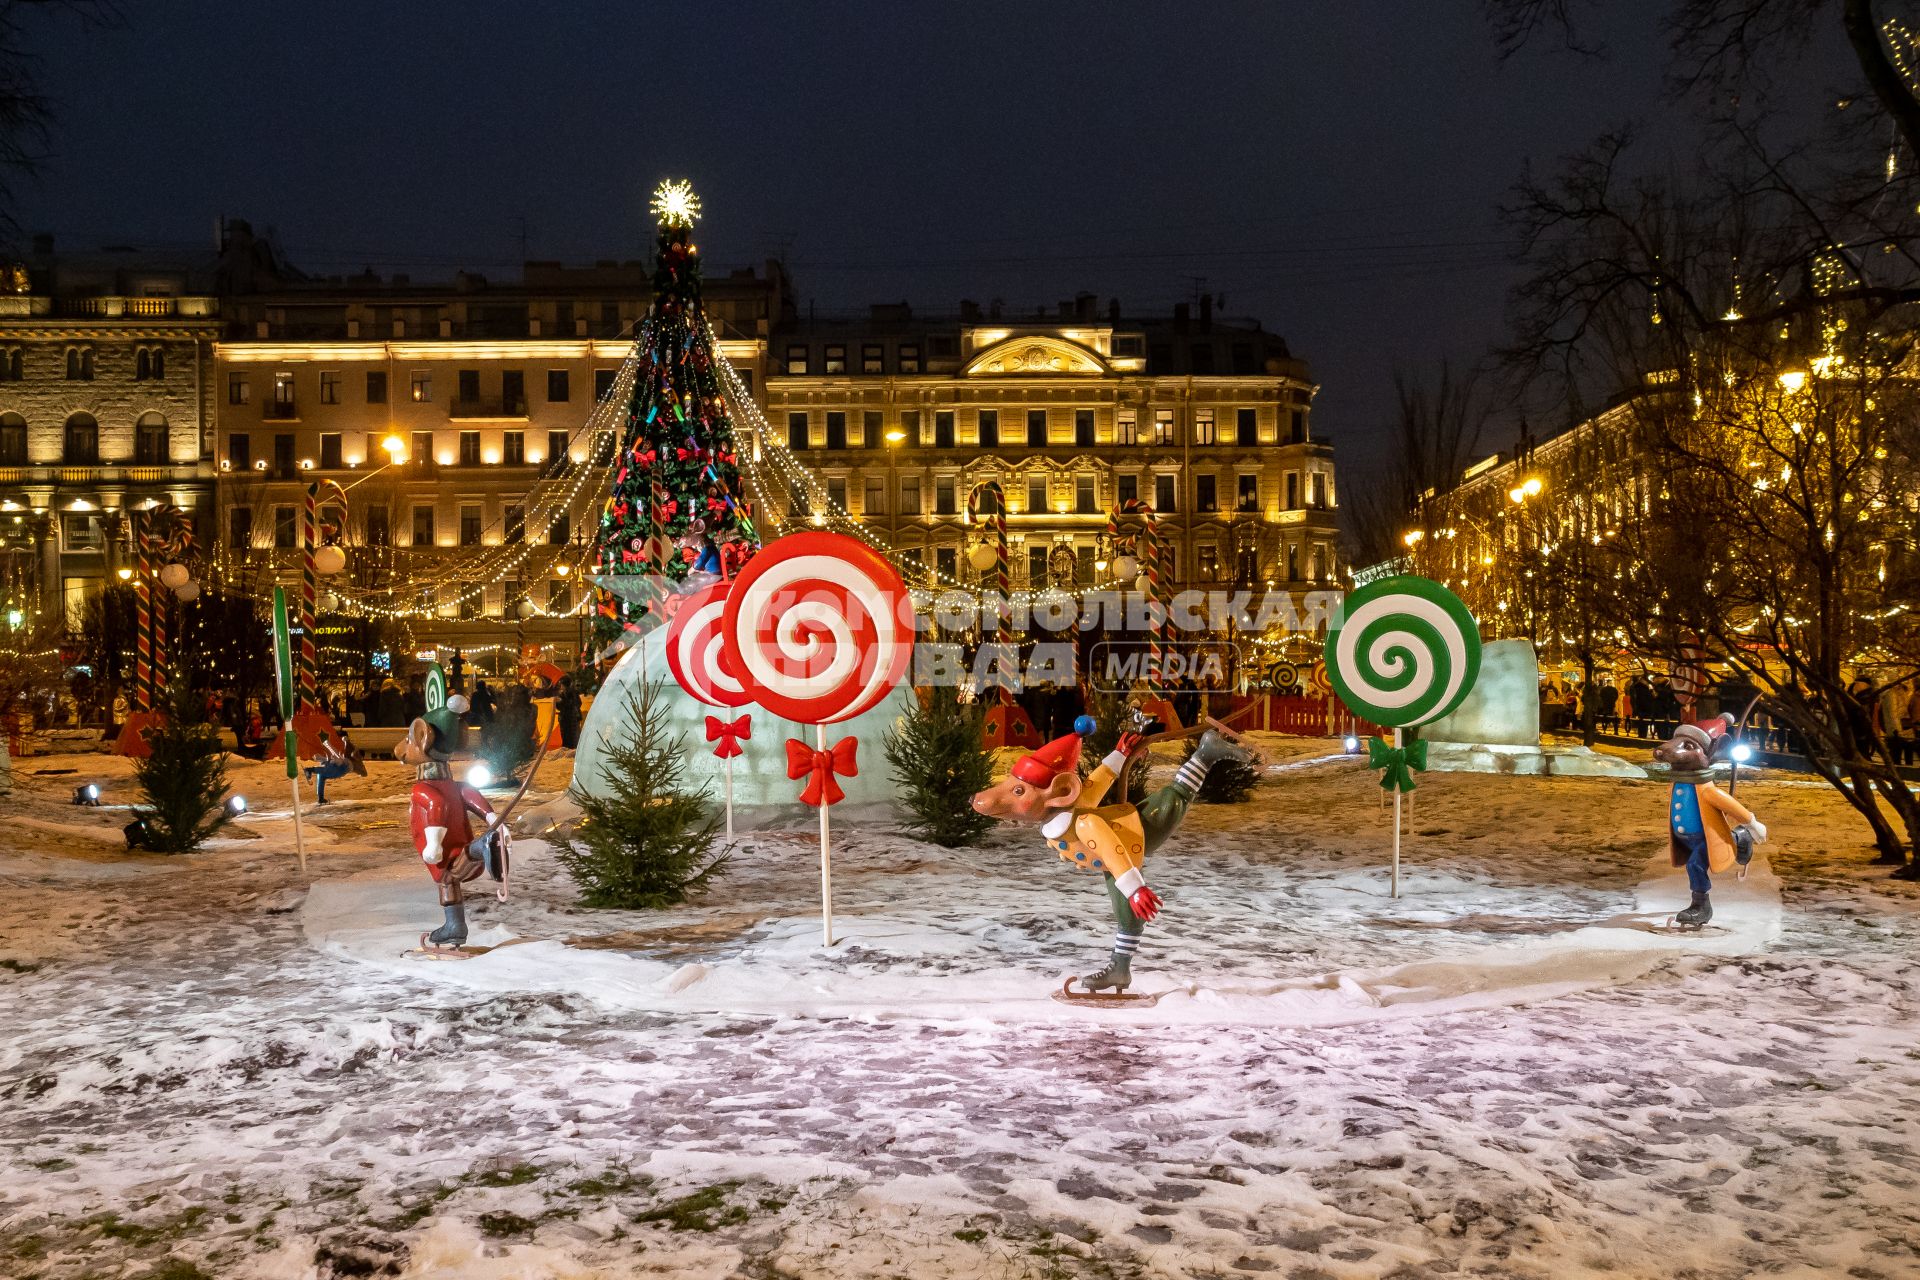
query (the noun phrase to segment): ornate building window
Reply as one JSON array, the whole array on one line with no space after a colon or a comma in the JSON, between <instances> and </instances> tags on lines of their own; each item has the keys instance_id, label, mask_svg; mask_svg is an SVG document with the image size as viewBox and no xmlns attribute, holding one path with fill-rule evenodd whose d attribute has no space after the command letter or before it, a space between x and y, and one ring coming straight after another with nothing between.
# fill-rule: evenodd
<instances>
[{"instance_id":1,"label":"ornate building window","mask_svg":"<svg viewBox=\"0 0 1920 1280\"><path fill-rule=\"evenodd\" d=\"M94 377L94 350L87 346L76 346L67 348L65 359L65 379L71 381L91 381Z\"/></svg>"}]
</instances>

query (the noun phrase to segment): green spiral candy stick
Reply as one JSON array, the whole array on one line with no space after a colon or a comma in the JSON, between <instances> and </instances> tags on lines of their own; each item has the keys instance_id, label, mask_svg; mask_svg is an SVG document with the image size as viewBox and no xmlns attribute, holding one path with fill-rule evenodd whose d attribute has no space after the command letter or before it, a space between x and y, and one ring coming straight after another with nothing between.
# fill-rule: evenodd
<instances>
[{"instance_id":1,"label":"green spiral candy stick","mask_svg":"<svg viewBox=\"0 0 1920 1280\"><path fill-rule=\"evenodd\" d=\"M1410 727L1435 720L1457 708L1477 679L1481 649L1477 623L1460 599L1436 581L1416 576L1397 576L1370 583L1347 596L1340 624L1329 631L1325 647L1329 677L1342 701L1358 716L1388 727Z\"/></svg>"}]
</instances>

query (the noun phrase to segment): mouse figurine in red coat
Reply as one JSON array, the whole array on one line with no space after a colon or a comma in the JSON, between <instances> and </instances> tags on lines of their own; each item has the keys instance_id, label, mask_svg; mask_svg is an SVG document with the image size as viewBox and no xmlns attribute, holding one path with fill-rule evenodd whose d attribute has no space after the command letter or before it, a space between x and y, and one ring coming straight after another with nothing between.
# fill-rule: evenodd
<instances>
[{"instance_id":1,"label":"mouse figurine in red coat","mask_svg":"<svg viewBox=\"0 0 1920 1280\"><path fill-rule=\"evenodd\" d=\"M441 928L421 936L421 951L460 956L469 932L465 912L465 885L486 873L500 884L499 896L505 900L508 870L509 834L483 793L452 778L448 762L461 737L460 717L467 709L467 699L455 694L445 705L414 720L394 752L396 758L418 770L410 794L410 826L415 848L437 886L444 917ZM483 818L476 836L472 817Z\"/></svg>"},{"instance_id":2,"label":"mouse figurine in red coat","mask_svg":"<svg viewBox=\"0 0 1920 1280\"><path fill-rule=\"evenodd\" d=\"M1691 892L1690 905L1677 913L1672 923L1684 930L1699 930L1711 920L1711 872L1724 872L1737 864L1743 867L1752 859L1753 846L1768 839L1767 828L1754 814L1710 781L1710 765L1730 752L1732 717L1723 715L1714 719L1679 725L1670 739L1654 749L1653 758L1671 769L1668 842L1672 865L1686 868Z\"/></svg>"}]
</instances>

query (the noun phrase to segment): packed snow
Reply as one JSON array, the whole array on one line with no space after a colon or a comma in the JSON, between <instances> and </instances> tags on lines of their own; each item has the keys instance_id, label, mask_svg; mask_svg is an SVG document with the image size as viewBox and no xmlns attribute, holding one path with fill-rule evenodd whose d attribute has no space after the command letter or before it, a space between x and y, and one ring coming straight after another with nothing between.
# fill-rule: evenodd
<instances>
[{"instance_id":1,"label":"packed snow","mask_svg":"<svg viewBox=\"0 0 1920 1280\"><path fill-rule=\"evenodd\" d=\"M997 830L981 849L944 851L871 824L834 827L835 947L821 946L817 844L810 830L743 834L729 873L699 902L658 914L580 910L541 832L564 809L568 761L549 761L525 807L510 902L474 906L475 942L501 946L467 962L403 956L439 913L405 834L404 772L390 763L328 785L334 803L307 815L308 876L299 875L280 768L234 762L255 811L201 854L166 859L114 847L132 789L124 762L96 756L23 759L0 831L0 1100L0 1277L53 1277L1190 1276L1906 1276L1920 1271L1918 890L1887 879L1839 798L1804 779L1743 777L1739 792L1774 832L1746 879L1717 878L1713 927L1695 936L1665 930L1687 887L1664 859L1664 787L1656 781L1424 773L1410 808L1400 899L1388 897L1389 816L1373 777L1327 742L1263 738L1268 773L1250 805L1200 806L1147 872L1167 903L1134 968L1152 1009L1078 1010L1048 998L1065 975L1099 967L1111 929L1103 892L1018 829ZM101 781L107 808L66 805L79 780Z\"/></svg>"}]
</instances>

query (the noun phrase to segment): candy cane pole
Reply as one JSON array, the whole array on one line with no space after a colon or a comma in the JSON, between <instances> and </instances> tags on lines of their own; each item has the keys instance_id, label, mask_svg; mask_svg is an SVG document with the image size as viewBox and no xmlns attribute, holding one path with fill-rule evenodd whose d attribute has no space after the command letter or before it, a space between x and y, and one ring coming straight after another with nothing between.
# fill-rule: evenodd
<instances>
[{"instance_id":1,"label":"candy cane pole","mask_svg":"<svg viewBox=\"0 0 1920 1280\"><path fill-rule=\"evenodd\" d=\"M152 677L151 662L151 568L148 550L149 543L144 517L134 516L134 526L136 611L135 674L133 705L136 711L151 710Z\"/></svg>"},{"instance_id":2,"label":"candy cane pole","mask_svg":"<svg viewBox=\"0 0 1920 1280\"><path fill-rule=\"evenodd\" d=\"M149 690L149 702L153 707L161 704L168 679L168 658L167 654L169 625L168 613L172 593L164 589L164 583L157 587L149 586L153 632L150 647L150 662L151 682ZM169 558L168 549L161 544L157 558L164 564ZM157 582L158 565L149 564L148 570L156 575Z\"/></svg>"},{"instance_id":3,"label":"candy cane pole","mask_svg":"<svg viewBox=\"0 0 1920 1280\"><path fill-rule=\"evenodd\" d=\"M302 542L302 581L300 603L300 623L302 631L299 648L299 710L317 709L316 676L317 657L314 640L317 600L317 573L315 565L318 483L310 483L306 489L303 511Z\"/></svg>"}]
</instances>

